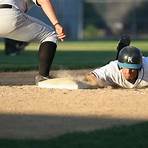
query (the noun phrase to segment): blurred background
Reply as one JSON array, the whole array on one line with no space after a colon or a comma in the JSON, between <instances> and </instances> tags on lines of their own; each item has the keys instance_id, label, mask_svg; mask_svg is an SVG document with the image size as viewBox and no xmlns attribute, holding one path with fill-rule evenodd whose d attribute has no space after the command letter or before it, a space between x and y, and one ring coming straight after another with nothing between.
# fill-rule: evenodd
<instances>
[{"instance_id":1,"label":"blurred background","mask_svg":"<svg viewBox=\"0 0 148 148\"><path fill-rule=\"evenodd\" d=\"M59 18L62 23L63 24L68 35L68 40L77 40L100 39L105 39L114 38L126 33L130 34L133 38L144 39L148 37L148 4L148 0L53 0L56 11ZM38 8L34 7L33 7L29 13L29 14L41 19L42 20L48 24L49 23L48 19L44 16L42 10L38 12Z\"/></svg>"}]
</instances>

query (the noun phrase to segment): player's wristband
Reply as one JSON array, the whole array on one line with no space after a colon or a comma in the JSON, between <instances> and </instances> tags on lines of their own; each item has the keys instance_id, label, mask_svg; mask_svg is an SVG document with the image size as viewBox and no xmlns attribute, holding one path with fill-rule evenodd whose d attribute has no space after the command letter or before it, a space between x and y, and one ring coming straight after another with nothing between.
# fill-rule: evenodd
<instances>
[{"instance_id":1,"label":"player's wristband","mask_svg":"<svg viewBox=\"0 0 148 148\"><path fill-rule=\"evenodd\" d=\"M54 27L59 24L61 23L58 22L53 25Z\"/></svg>"}]
</instances>

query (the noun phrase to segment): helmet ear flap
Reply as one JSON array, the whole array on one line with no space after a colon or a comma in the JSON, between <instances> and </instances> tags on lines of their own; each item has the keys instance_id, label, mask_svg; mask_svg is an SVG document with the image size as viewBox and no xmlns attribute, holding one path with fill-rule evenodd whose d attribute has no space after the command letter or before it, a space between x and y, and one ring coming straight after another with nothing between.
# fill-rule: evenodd
<instances>
[{"instance_id":1,"label":"helmet ear flap","mask_svg":"<svg viewBox=\"0 0 148 148\"><path fill-rule=\"evenodd\" d=\"M118 60L118 66L121 68L138 69L137 70L141 69L142 65L142 54L140 50L140 49L137 48L132 46L128 46L124 47L119 53Z\"/></svg>"}]
</instances>

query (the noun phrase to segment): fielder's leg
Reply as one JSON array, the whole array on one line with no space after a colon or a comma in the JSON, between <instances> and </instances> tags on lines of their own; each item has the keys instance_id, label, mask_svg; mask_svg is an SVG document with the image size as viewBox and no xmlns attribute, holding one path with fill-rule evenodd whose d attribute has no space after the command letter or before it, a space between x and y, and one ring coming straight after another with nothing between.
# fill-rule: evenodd
<instances>
[{"instance_id":1,"label":"fielder's leg","mask_svg":"<svg viewBox=\"0 0 148 148\"><path fill-rule=\"evenodd\" d=\"M39 52L39 74L40 74L45 77L48 77L49 75L50 68L52 64L53 59L55 55L57 45L55 43L48 41L49 42L44 42L40 45Z\"/></svg>"},{"instance_id":2,"label":"fielder's leg","mask_svg":"<svg viewBox=\"0 0 148 148\"><path fill-rule=\"evenodd\" d=\"M56 50L57 45L56 44L56 43L48 41L42 43L41 44L39 48L39 75L36 76L35 79L36 84L39 84L37 83L48 79L49 77L49 72L54 58Z\"/></svg>"},{"instance_id":3,"label":"fielder's leg","mask_svg":"<svg viewBox=\"0 0 148 148\"><path fill-rule=\"evenodd\" d=\"M20 54L21 51L25 49L24 48L29 44L27 42L17 41L18 40L9 39L5 38L4 40L5 44L5 50L4 48L5 52L6 55L14 56Z\"/></svg>"}]
</instances>

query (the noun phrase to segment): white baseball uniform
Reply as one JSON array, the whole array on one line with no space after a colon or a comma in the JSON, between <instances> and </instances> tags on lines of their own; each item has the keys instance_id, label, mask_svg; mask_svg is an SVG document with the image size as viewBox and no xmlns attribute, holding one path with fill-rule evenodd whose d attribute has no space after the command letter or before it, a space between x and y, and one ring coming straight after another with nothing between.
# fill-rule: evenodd
<instances>
[{"instance_id":1,"label":"white baseball uniform","mask_svg":"<svg viewBox=\"0 0 148 148\"><path fill-rule=\"evenodd\" d=\"M3 4L8 4L14 6L11 8L0 8L0 17L1 21L0 26L0 37L9 38L22 41L28 42L34 40L42 42L49 41L56 43L57 39L56 33L55 32L53 28L47 25L41 21L30 16L24 13L30 8L30 4L32 4L27 0L0 0L0 5ZM32 0L32 2L34 2L37 6L37 4L36 0Z\"/></svg>"},{"instance_id":2,"label":"white baseball uniform","mask_svg":"<svg viewBox=\"0 0 148 148\"><path fill-rule=\"evenodd\" d=\"M100 68L98 68L92 71L91 73L92 73L99 79L104 80L107 84L108 85L113 86L117 86L125 88L138 88L147 87L148 85L148 57L143 57L143 66L140 71L139 69L138 76L138 77L135 83L133 84L126 80L120 71L117 64L118 61L116 60L117 61L112 61L108 64Z\"/></svg>"}]
</instances>

